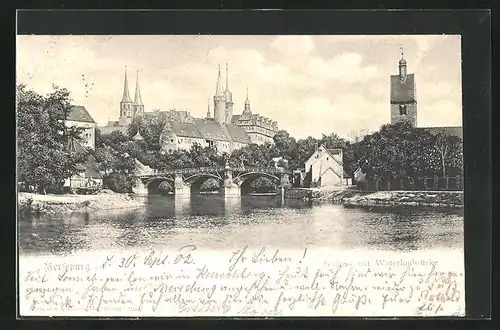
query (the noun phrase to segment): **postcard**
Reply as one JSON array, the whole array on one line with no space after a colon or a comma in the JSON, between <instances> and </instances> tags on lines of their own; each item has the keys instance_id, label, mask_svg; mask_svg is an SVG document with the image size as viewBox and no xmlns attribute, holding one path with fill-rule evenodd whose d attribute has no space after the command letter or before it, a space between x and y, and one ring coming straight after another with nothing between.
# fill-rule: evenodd
<instances>
[{"instance_id":1,"label":"postcard","mask_svg":"<svg viewBox=\"0 0 500 330\"><path fill-rule=\"evenodd\" d=\"M20 316L167 317L394 316L465 316L463 155L461 64L461 37L457 35L18 35L17 40L17 105L18 276Z\"/></svg>"}]
</instances>

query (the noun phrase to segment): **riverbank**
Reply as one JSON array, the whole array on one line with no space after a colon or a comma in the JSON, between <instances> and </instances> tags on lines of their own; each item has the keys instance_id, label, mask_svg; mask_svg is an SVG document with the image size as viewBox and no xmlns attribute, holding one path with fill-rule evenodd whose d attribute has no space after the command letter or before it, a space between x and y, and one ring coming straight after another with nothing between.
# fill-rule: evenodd
<instances>
[{"instance_id":1,"label":"riverbank","mask_svg":"<svg viewBox=\"0 0 500 330\"><path fill-rule=\"evenodd\" d=\"M144 205L140 202L135 200L127 194L121 194L106 190L96 195L77 195L73 194L57 195L45 195L22 192L18 193L18 209L20 213L37 213L50 214L59 213L86 212L98 210L123 209L126 208L137 208Z\"/></svg>"},{"instance_id":2,"label":"riverbank","mask_svg":"<svg viewBox=\"0 0 500 330\"><path fill-rule=\"evenodd\" d=\"M379 191L379 192L364 194L358 194L343 199L342 203L347 206L366 206L370 207L379 206L386 207L395 206L418 207L445 208L464 208L463 191Z\"/></svg>"},{"instance_id":3,"label":"riverbank","mask_svg":"<svg viewBox=\"0 0 500 330\"><path fill-rule=\"evenodd\" d=\"M333 188L325 188L321 189L315 188L293 188L286 191L285 197L290 198L301 199L322 202L330 202L343 204L347 206L365 206L369 207L380 206L430 207L433 208L463 208L464 203L462 191L390 191L368 192L360 190L354 187L335 187Z\"/></svg>"}]
</instances>

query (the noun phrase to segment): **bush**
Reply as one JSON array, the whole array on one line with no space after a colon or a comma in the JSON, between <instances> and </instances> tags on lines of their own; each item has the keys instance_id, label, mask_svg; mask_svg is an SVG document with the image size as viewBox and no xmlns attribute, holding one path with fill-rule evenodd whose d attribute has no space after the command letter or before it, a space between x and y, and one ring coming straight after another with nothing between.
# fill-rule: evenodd
<instances>
[{"instance_id":1,"label":"bush","mask_svg":"<svg viewBox=\"0 0 500 330\"><path fill-rule=\"evenodd\" d=\"M219 184L219 183L216 179L210 178L211 179L207 179L200 187L200 191L203 192L207 192L218 191L220 187Z\"/></svg>"},{"instance_id":2,"label":"bush","mask_svg":"<svg viewBox=\"0 0 500 330\"><path fill-rule=\"evenodd\" d=\"M127 193L131 192L134 184L133 176L130 176L123 173L111 173L103 178L103 185L107 186L111 190L118 193Z\"/></svg>"},{"instance_id":3,"label":"bush","mask_svg":"<svg viewBox=\"0 0 500 330\"><path fill-rule=\"evenodd\" d=\"M173 191L172 187L168 182L164 181L158 185L158 193L162 195L168 195L169 192Z\"/></svg>"}]
</instances>

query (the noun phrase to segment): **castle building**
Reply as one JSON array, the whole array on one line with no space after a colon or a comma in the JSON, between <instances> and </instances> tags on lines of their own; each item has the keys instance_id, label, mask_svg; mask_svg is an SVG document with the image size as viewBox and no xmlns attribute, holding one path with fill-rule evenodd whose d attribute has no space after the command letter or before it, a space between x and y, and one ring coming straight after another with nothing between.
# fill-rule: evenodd
<instances>
[{"instance_id":1,"label":"castle building","mask_svg":"<svg viewBox=\"0 0 500 330\"><path fill-rule=\"evenodd\" d=\"M138 74L137 78L134 102L130 97L128 85L127 71L125 68L125 74L123 94L120 104L120 116L118 121L109 121L107 125L99 128L102 134L109 134L114 131L119 131L126 135L128 127L135 117L140 116L147 119L154 115L160 116L166 123L160 138L161 150L165 152L176 150L188 150L195 143L205 147L214 147L220 152L230 153L235 150L252 143L260 144L273 143L273 138L278 130L277 122L263 116L252 113L247 93L244 109L241 115L233 115L234 102L229 87L229 69L226 62L225 87L223 83L223 79L219 65L217 76L215 90L213 98L213 117L210 107L210 98L205 118L193 118L188 111L179 111L174 109L166 111L145 112L140 92ZM143 139L139 131L133 138L137 140Z\"/></svg>"},{"instance_id":2,"label":"castle building","mask_svg":"<svg viewBox=\"0 0 500 330\"><path fill-rule=\"evenodd\" d=\"M231 123L236 126L243 127L249 136L252 143L259 144L270 143L274 143L273 136L277 133L278 129L277 122L272 120L268 118L257 114L253 114L250 106L250 102L248 96L248 88L246 94L246 99L244 105L244 109L241 115L233 115L232 118Z\"/></svg>"},{"instance_id":3,"label":"castle building","mask_svg":"<svg viewBox=\"0 0 500 330\"><path fill-rule=\"evenodd\" d=\"M412 126L419 130L424 130L434 135L440 133L449 136L455 136L463 139L463 131L462 126L432 127L418 127L417 120L418 113L417 104L417 94L414 73L408 74L407 71L407 62L404 58L402 48L401 51L401 58L398 64L399 74L390 76L390 88L391 86L390 99L391 123L392 124L405 121L411 123Z\"/></svg>"}]
</instances>

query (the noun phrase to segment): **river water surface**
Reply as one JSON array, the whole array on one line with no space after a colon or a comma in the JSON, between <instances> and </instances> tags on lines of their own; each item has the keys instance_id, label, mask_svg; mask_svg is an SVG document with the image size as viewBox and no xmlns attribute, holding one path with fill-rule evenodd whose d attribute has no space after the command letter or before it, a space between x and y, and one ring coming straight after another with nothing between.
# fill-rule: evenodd
<instances>
[{"instance_id":1,"label":"river water surface","mask_svg":"<svg viewBox=\"0 0 500 330\"><path fill-rule=\"evenodd\" d=\"M145 207L132 210L119 210L44 216L26 216L19 220L19 250L21 255L64 254L87 251L157 247L168 248L192 244L205 249L229 249L244 246L254 247L267 246L284 248L325 247L337 250L373 250L414 251L440 249L463 250L463 211L446 211L396 208L371 210L359 208L347 208L342 205L328 203L322 204L313 204L299 200L283 200L278 196L243 196L239 198L225 198L219 195L198 195L185 198L170 196L144 196Z\"/></svg>"}]
</instances>

